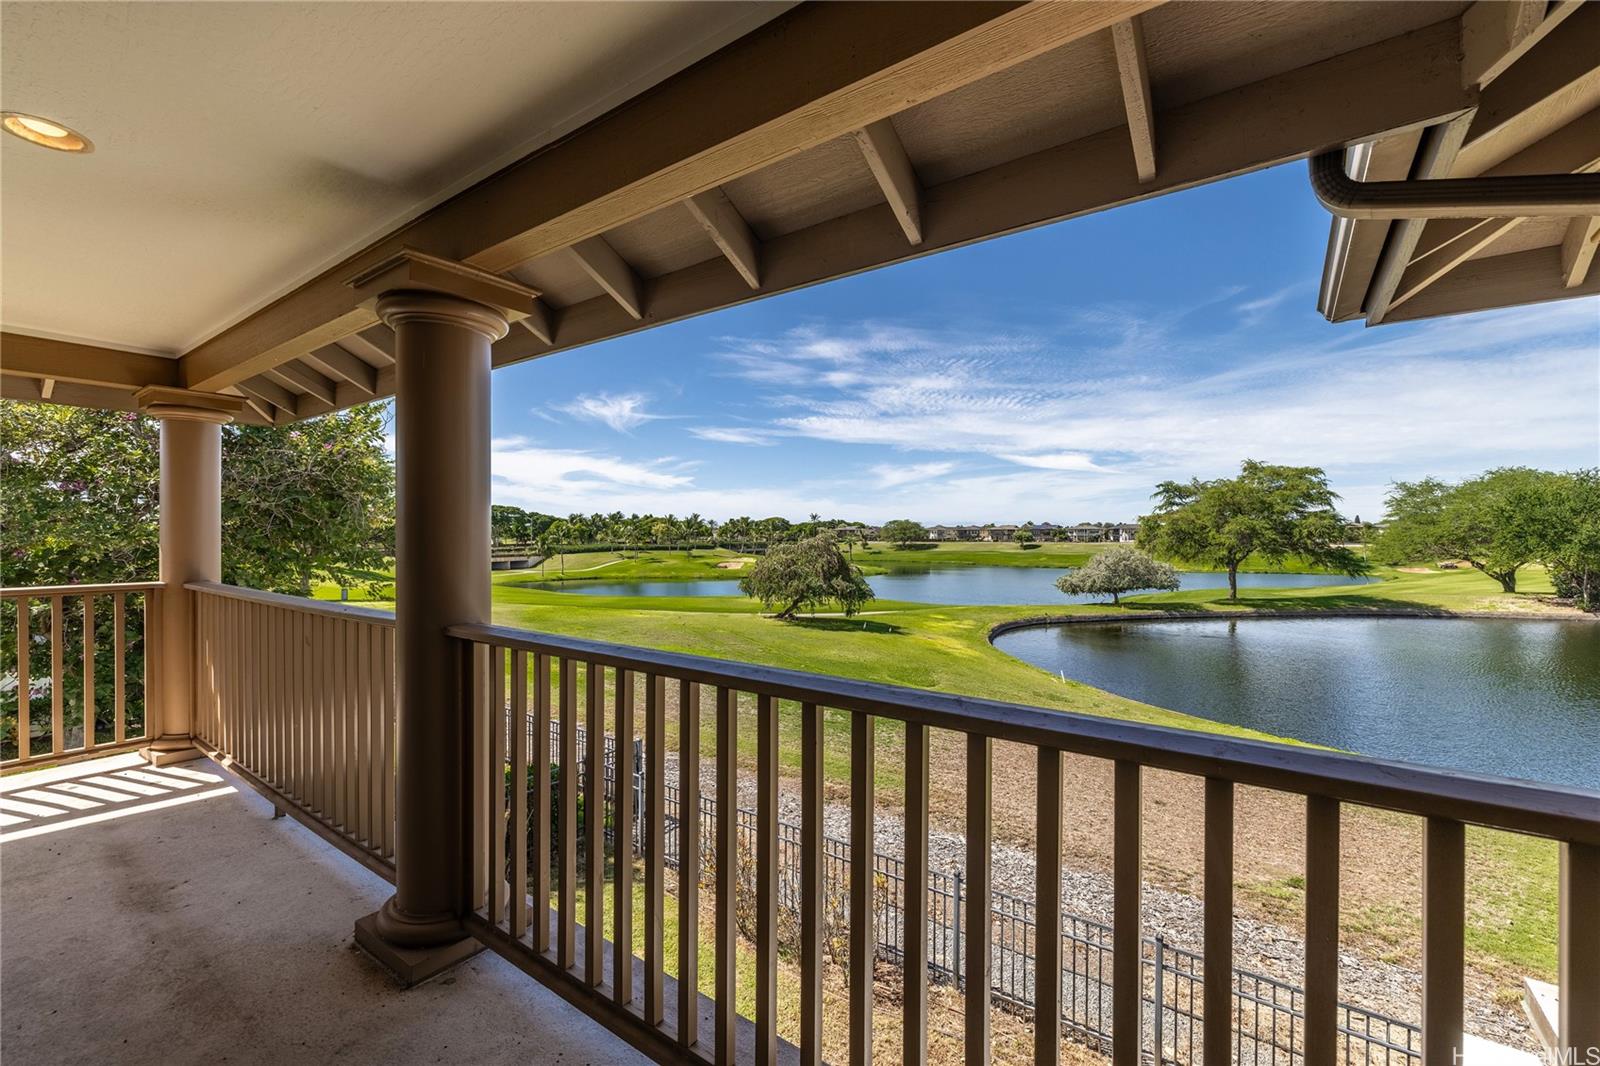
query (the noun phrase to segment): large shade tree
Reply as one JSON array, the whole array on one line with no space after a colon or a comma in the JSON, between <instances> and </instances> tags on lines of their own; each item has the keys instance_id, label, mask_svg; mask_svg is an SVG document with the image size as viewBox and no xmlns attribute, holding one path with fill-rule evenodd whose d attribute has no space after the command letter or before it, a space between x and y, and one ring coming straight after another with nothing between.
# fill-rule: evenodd
<instances>
[{"instance_id":1,"label":"large shade tree","mask_svg":"<svg viewBox=\"0 0 1600 1066\"><path fill-rule=\"evenodd\" d=\"M153 578L158 563L159 426L135 414L6 401L0 409L0 507L5 521L5 551L0 556L0 578L7 585L132 581ZM318 575L339 579L380 564L393 543L394 469L384 447L384 405L370 404L287 427L228 426L223 428L223 563L225 580L264 589L305 592Z\"/></svg>"},{"instance_id":2,"label":"large shade tree","mask_svg":"<svg viewBox=\"0 0 1600 1066\"><path fill-rule=\"evenodd\" d=\"M800 609L813 610L834 602L846 616L851 616L874 597L860 570L842 552L831 532L825 531L799 541L773 546L738 583L743 594L758 600L779 619L791 619Z\"/></svg>"},{"instance_id":3,"label":"large shade tree","mask_svg":"<svg viewBox=\"0 0 1600 1066\"><path fill-rule=\"evenodd\" d=\"M1395 483L1387 497L1387 523L1373 546L1373 558L1388 563L1460 559L1497 581L1505 593L1515 592L1518 570L1540 559L1548 546L1550 530L1548 526L1553 475L1529 468L1500 468L1452 485L1437 478Z\"/></svg>"},{"instance_id":4,"label":"large shade tree","mask_svg":"<svg viewBox=\"0 0 1600 1066\"><path fill-rule=\"evenodd\" d=\"M902 548L914 543L928 540L929 535L927 530L922 524L909 519L899 519L886 522L881 529L884 540Z\"/></svg>"},{"instance_id":5,"label":"large shade tree","mask_svg":"<svg viewBox=\"0 0 1600 1066\"><path fill-rule=\"evenodd\" d=\"M1334 506L1337 499L1322 468L1275 465L1245 459L1237 477L1184 483L1168 481L1156 486L1154 512L1140 520L1138 545L1157 556L1226 570L1230 600L1238 600L1238 569L1252 556L1275 564L1295 555L1313 565L1355 576L1368 570L1365 560L1340 544L1345 524Z\"/></svg>"}]
</instances>

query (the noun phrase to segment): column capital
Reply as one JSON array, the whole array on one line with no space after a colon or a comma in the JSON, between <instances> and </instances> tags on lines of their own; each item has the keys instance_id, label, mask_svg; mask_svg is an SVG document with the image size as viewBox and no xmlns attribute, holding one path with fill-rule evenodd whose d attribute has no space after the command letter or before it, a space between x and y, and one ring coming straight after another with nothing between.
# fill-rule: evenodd
<instances>
[{"instance_id":1,"label":"column capital","mask_svg":"<svg viewBox=\"0 0 1600 1066\"><path fill-rule=\"evenodd\" d=\"M509 327L507 315L499 309L457 295L425 290L402 289L386 292L377 299L376 311L382 321L396 332L405 323L422 322L456 326L485 336L491 343L505 337Z\"/></svg>"},{"instance_id":2,"label":"column capital","mask_svg":"<svg viewBox=\"0 0 1600 1066\"><path fill-rule=\"evenodd\" d=\"M352 277L347 282L364 305L371 306L386 323L394 326L396 321L428 321L465 326L496 340L505 335L508 322L520 320L537 310L538 291L513 280L458 261L407 248ZM466 313L461 305L471 305L477 310ZM396 298L403 295L408 298L403 306ZM434 296L435 303L424 300Z\"/></svg>"},{"instance_id":3,"label":"column capital","mask_svg":"<svg viewBox=\"0 0 1600 1066\"><path fill-rule=\"evenodd\" d=\"M135 402L140 413L160 419L198 421L225 424L230 422L243 411L246 402L243 398L224 394L203 392L163 386L146 386L135 393Z\"/></svg>"}]
</instances>

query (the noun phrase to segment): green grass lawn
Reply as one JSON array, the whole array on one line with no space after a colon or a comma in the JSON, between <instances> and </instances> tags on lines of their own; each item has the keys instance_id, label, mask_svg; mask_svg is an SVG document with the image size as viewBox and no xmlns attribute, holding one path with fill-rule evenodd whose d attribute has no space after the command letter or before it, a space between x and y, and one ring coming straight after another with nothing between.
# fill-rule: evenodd
<instances>
[{"instance_id":1,"label":"green grass lawn","mask_svg":"<svg viewBox=\"0 0 1600 1066\"><path fill-rule=\"evenodd\" d=\"M1534 567L1523 571L1519 595L1505 596L1494 582L1473 570L1408 572L1379 567L1373 584L1289 589L1247 589L1232 603L1224 590L1195 590L1127 598L1121 605L947 606L873 601L859 618L817 617L781 622L763 615L758 605L741 597L602 597L525 587L539 578L537 571L496 572L493 577L494 621L525 629L808 671L1243 737L1277 740L1265 734L1144 704L1052 675L997 651L987 637L998 622L1043 615L1135 618L1154 610L1191 612L1400 608L1515 612L1540 606L1534 596L1552 591L1545 575ZM1474 829L1469 836L1475 895L1467 932L1469 954L1495 973L1549 975L1554 971L1555 847L1548 841ZM584 572L609 580L728 577L716 564L735 556L728 552L644 553L625 559L607 552L567 559L569 580ZM857 550L857 563L874 568L916 562L1023 565L1064 565L1083 546L1051 545L1025 553L1015 546L952 545L929 551ZM899 724L879 719L879 785L890 794L900 789ZM1407 939L1414 914L1348 914L1350 932ZM842 715L828 729L825 773L841 781L848 773L847 731ZM798 710L784 707L781 728L784 738L798 737ZM780 748L786 774L798 771L798 745L785 742ZM755 729L741 729L741 760L754 757ZM713 751L714 715L702 715L703 751Z\"/></svg>"}]
</instances>

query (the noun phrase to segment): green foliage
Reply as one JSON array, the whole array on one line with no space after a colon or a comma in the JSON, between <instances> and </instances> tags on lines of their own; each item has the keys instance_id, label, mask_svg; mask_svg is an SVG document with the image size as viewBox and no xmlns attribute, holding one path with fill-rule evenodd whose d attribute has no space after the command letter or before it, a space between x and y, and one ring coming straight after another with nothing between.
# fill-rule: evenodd
<instances>
[{"instance_id":1,"label":"green foliage","mask_svg":"<svg viewBox=\"0 0 1600 1066\"><path fill-rule=\"evenodd\" d=\"M1547 566L1558 596L1573 600L1585 610L1600 611L1600 467L1550 475L1536 535L1541 561Z\"/></svg>"},{"instance_id":2,"label":"green foliage","mask_svg":"<svg viewBox=\"0 0 1600 1066\"><path fill-rule=\"evenodd\" d=\"M1057 588L1067 595L1089 594L1093 595L1110 594L1114 604L1119 602L1120 594L1138 590L1159 590L1176 591L1180 584L1176 569L1169 564L1158 561L1133 546L1115 545L1093 556L1084 566L1068 572L1056 581Z\"/></svg>"},{"instance_id":3,"label":"green foliage","mask_svg":"<svg viewBox=\"0 0 1600 1066\"><path fill-rule=\"evenodd\" d=\"M790 619L801 608L812 610L831 601L837 602L846 616L853 615L874 596L861 572L842 552L831 533L824 532L796 543L776 546L767 552L738 583L744 594L760 601L765 609L775 609L777 618Z\"/></svg>"},{"instance_id":4,"label":"green foliage","mask_svg":"<svg viewBox=\"0 0 1600 1066\"><path fill-rule=\"evenodd\" d=\"M1027 529L1019 529L1014 536L1014 540L1019 544L1026 546L1034 543L1035 537L1033 533Z\"/></svg>"},{"instance_id":5,"label":"green foliage","mask_svg":"<svg viewBox=\"0 0 1600 1066\"><path fill-rule=\"evenodd\" d=\"M6 402L0 405L0 507L5 529L5 548L0 560L0 580L7 586L113 582L154 578L157 566L157 521L158 423L129 412L100 411L48 404Z\"/></svg>"},{"instance_id":6,"label":"green foliage","mask_svg":"<svg viewBox=\"0 0 1600 1066\"><path fill-rule=\"evenodd\" d=\"M1555 501L1555 475L1527 468L1500 468L1453 485L1434 478L1395 483L1387 497L1388 523L1373 546L1373 558L1386 563L1460 559L1498 581L1506 593L1515 592L1518 569L1541 558L1551 539L1550 520Z\"/></svg>"},{"instance_id":7,"label":"green foliage","mask_svg":"<svg viewBox=\"0 0 1600 1066\"><path fill-rule=\"evenodd\" d=\"M911 543L928 540L929 534L925 527L921 524L909 519L887 521L882 528L882 536L884 540L902 548Z\"/></svg>"},{"instance_id":8,"label":"green foliage","mask_svg":"<svg viewBox=\"0 0 1600 1066\"><path fill-rule=\"evenodd\" d=\"M394 523L394 476L392 463L384 450L384 405L367 404L286 427L230 426L224 428L223 529L225 581L250 587L310 594L312 580L321 575L335 581L346 580L350 570L368 570L381 565L387 553L385 533Z\"/></svg>"},{"instance_id":9,"label":"green foliage","mask_svg":"<svg viewBox=\"0 0 1600 1066\"><path fill-rule=\"evenodd\" d=\"M1346 525L1333 506L1338 497L1331 491L1322 468L1281 466L1246 459L1237 478L1160 483L1152 497L1158 502L1154 513L1141 519L1137 543L1154 554L1192 564L1220 567L1229 574L1230 599L1238 599L1237 576L1240 566L1253 555L1274 563L1296 554L1314 565L1354 576L1367 571L1366 560L1338 544Z\"/></svg>"}]
</instances>

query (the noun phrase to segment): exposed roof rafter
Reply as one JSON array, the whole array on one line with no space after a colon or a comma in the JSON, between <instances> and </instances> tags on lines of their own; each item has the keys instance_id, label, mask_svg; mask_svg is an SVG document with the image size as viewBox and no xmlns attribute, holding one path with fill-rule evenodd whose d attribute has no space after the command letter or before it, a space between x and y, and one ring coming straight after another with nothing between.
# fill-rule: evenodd
<instances>
[{"instance_id":1,"label":"exposed roof rafter","mask_svg":"<svg viewBox=\"0 0 1600 1066\"><path fill-rule=\"evenodd\" d=\"M689 211L726 258L753 289L760 288L759 255L759 243L748 225L722 189L719 188L687 198L685 202Z\"/></svg>"},{"instance_id":2,"label":"exposed roof rafter","mask_svg":"<svg viewBox=\"0 0 1600 1066\"><path fill-rule=\"evenodd\" d=\"M854 133L864 157L909 243L919 245L923 240L921 187L913 166L891 121L884 119L868 125Z\"/></svg>"},{"instance_id":3,"label":"exposed roof rafter","mask_svg":"<svg viewBox=\"0 0 1600 1066\"><path fill-rule=\"evenodd\" d=\"M597 236L580 242L570 247L568 252L581 268L636 320L643 317L644 307L639 279L632 268L602 237Z\"/></svg>"},{"instance_id":4,"label":"exposed roof rafter","mask_svg":"<svg viewBox=\"0 0 1600 1066\"><path fill-rule=\"evenodd\" d=\"M1135 17L1114 24L1111 29L1136 170L1140 180L1146 182L1153 180L1156 173L1154 130L1154 112L1143 32L1139 19Z\"/></svg>"}]
</instances>

